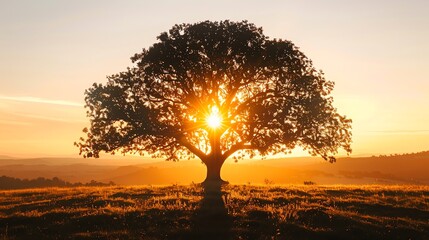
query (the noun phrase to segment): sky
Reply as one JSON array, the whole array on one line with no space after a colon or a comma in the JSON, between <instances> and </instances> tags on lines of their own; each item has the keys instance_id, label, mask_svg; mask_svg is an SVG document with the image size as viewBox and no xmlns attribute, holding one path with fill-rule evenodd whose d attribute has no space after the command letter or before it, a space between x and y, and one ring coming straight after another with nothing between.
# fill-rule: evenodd
<instances>
[{"instance_id":1,"label":"sky","mask_svg":"<svg viewBox=\"0 0 429 240\"><path fill-rule=\"evenodd\" d=\"M364 0L360 1L331 0L317 1L230 1L226 0L208 1L89 1L79 0L73 1L51 0L28 1L17 0L13 1L0 1L0 155L36 157L45 156L78 156L78 149L72 144L83 135L81 130L89 124L84 107L84 92L93 82L106 83L106 76L122 71L132 64L129 57L156 42L156 36L178 23L193 23L206 20L218 21L228 19L236 21L247 20L263 28L266 36L291 40L312 60L315 67L324 71L326 78L335 82L334 103L340 113L353 120L353 156L415 152L429 150L429 17L429 1Z\"/></svg>"}]
</instances>

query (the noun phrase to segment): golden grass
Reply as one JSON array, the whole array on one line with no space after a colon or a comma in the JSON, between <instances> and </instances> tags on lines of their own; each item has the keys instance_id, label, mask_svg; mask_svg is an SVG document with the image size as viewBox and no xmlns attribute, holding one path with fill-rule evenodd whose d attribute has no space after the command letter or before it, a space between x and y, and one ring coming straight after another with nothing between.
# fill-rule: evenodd
<instances>
[{"instance_id":1,"label":"golden grass","mask_svg":"<svg viewBox=\"0 0 429 240\"><path fill-rule=\"evenodd\" d=\"M290 239L311 238L387 239L391 238L402 239L423 239L429 236L429 186L398 185L394 186L372 185L340 185L326 186L304 185L230 185L223 188L221 194L212 195L205 193L200 186L194 184L189 186L132 186L53 188L0 191L0 237L15 239L26 239L32 236L36 238L62 238L65 234L71 238L99 238L103 239L152 237L154 239L196 239L220 225L216 220L229 223L219 231L225 231L230 239L281 239L287 235ZM210 226L199 226L201 219L216 219ZM206 211L213 207L213 211Z\"/></svg>"}]
</instances>

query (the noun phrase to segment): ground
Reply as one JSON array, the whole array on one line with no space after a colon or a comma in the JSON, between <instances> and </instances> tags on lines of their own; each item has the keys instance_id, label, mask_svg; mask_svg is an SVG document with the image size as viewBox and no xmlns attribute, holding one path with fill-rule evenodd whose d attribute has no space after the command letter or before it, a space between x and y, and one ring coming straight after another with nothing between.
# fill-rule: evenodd
<instances>
[{"instance_id":1,"label":"ground","mask_svg":"<svg viewBox=\"0 0 429 240\"><path fill-rule=\"evenodd\" d=\"M153 187L149 186L121 187L96 187L54 188L0 191L0 239L429 239L429 186L300 186L296 185L278 186L268 184L263 186L245 185L232 185L224 186L221 192L205 190L198 185Z\"/></svg>"}]
</instances>

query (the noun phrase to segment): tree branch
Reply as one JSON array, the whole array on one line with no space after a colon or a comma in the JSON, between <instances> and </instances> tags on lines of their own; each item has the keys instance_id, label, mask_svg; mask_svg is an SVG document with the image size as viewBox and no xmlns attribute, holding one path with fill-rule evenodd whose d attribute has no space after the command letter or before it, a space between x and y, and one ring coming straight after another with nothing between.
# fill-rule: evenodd
<instances>
[{"instance_id":1,"label":"tree branch","mask_svg":"<svg viewBox=\"0 0 429 240\"><path fill-rule=\"evenodd\" d=\"M199 149L187 141L186 141L185 137L181 136L178 140L179 143L185 147L194 154L198 157L199 157L205 164L207 155Z\"/></svg>"},{"instance_id":2,"label":"tree branch","mask_svg":"<svg viewBox=\"0 0 429 240\"><path fill-rule=\"evenodd\" d=\"M239 150L250 149L256 149L258 148L250 144L246 144L243 142L239 142L241 143L238 143L233 146L228 150L223 153L222 156L225 160L227 158L234 153Z\"/></svg>"},{"instance_id":3,"label":"tree branch","mask_svg":"<svg viewBox=\"0 0 429 240\"><path fill-rule=\"evenodd\" d=\"M265 100L271 98L276 97L275 92L274 90L267 90L263 92L261 92L247 99L243 102L238 105L233 113L233 115L234 115L238 114L241 110L247 106L255 100L259 100L257 101L260 102L263 100Z\"/></svg>"}]
</instances>

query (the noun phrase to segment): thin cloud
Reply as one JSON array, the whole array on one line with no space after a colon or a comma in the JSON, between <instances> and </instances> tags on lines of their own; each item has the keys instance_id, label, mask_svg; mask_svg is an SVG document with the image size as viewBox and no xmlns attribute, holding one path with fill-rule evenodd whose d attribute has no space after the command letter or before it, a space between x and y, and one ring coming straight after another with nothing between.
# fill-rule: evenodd
<instances>
[{"instance_id":1,"label":"thin cloud","mask_svg":"<svg viewBox=\"0 0 429 240\"><path fill-rule=\"evenodd\" d=\"M50 121L58 122L71 123L86 123L87 121L82 120L78 119L68 118L67 119L63 118L59 118L47 116L38 115L30 114L13 114L16 116L26 118L36 119Z\"/></svg>"},{"instance_id":2,"label":"thin cloud","mask_svg":"<svg viewBox=\"0 0 429 240\"><path fill-rule=\"evenodd\" d=\"M27 122L14 121L0 120L0 125L11 125L26 126L32 125L31 123Z\"/></svg>"},{"instance_id":3,"label":"thin cloud","mask_svg":"<svg viewBox=\"0 0 429 240\"><path fill-rule=\"evenodd\" d=\"M43 99L45 98L31 97L26 96L18 97L6 96L0 95L0 100L18 101L21 102L39 103L50 104L67 106L82 107L83 107L83 104L75 102L69 101L59 100Z\"/></svg>"},{"instance_id":4,"label":"thin cloud","mask_svg":"<svg viewBox=\"0 0 429 240\"><path fill-rule=\"evenodd\" d=\"M422 133L429 133L429 130L425 129L421 129L423 130L388 130L370 131L367 132L371 133L376 133L393 134L405 134Z\"/></svg>"}]
</instances>

